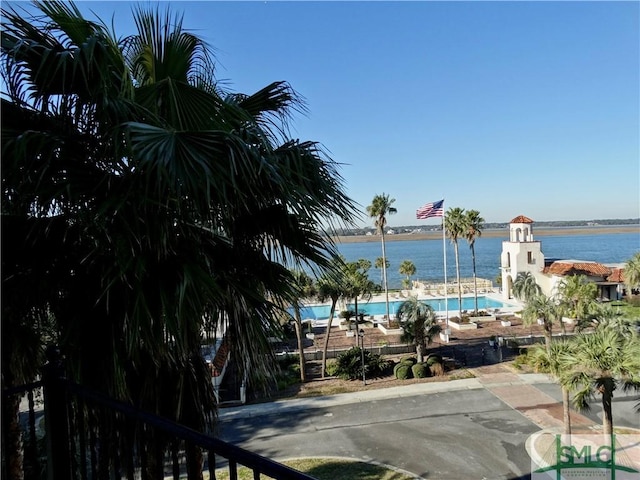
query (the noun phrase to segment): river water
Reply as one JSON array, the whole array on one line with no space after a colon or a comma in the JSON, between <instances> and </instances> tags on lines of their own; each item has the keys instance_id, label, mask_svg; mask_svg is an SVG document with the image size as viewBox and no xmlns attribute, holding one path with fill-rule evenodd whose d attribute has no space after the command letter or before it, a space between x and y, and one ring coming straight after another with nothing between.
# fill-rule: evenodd
<instances>
[{"instance_id":1,"label":"river water","mask_svg":"<svg viewBox=\"0 0 640 480\"><path fill-rule=\"evenodd\" d=\"M567 259L593 261L605 264L624 263L640 250L640 236L636 233L608 233L610 234L538 236L545 259ZM387 260L390 264L387 274L389 288L401 288L403 276L397 271L402 261L409 260L413 262L417 270L412 279L423 280L444 281L444 268L443 239L433 240L399 241L386 241ZM477 277L494 280L499 273L502 242L509 238L487 238L479 237L475 243ZM368 259L374 266L376 258L382 256L381 242L346 243L338 243L338 249L347 261L355 261L361 258ZM472 278L472 264L470 248L464 239L459 242L460 275L464 278ZM447 238L446 250L447 276L449 280L455 279L455 259L453 246ZM381 269L377 269L372 266L368 276L375 282L381 282Z\"/></svg>"}]
</instances>

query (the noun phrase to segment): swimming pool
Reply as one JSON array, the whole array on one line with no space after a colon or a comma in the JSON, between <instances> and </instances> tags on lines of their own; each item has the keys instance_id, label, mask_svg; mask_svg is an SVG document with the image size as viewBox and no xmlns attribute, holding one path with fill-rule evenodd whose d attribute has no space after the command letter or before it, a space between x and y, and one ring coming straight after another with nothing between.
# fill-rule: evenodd
<instances>
[{"instance_id":1,"label":"swimming pool","mask_svg":"<svg viewBox=\"0 0 640 480\"><path fill-rule=\"evenodd\" d=\"M331 305L316 305L314 306L304 306L301 310L301 319L326 319L329 317ZM358 312L367 315L382 315L386 314L386 307L385 302L358 302ZM513 306L484 296L478 296L478 309L483 310L507 307ZM445 298L439 299L423 299L421 301L429 305L437 312L443 312L447 309L445 303ZM466 297L462 299L462 310L474 310L475 304L473 297ZM391 315L395 314L404 300L389 300L389 311ZM448 311L459 310L457 298L447 298ZM354 303L348 303L347 308L352 310L356 309ZM337 308L335 314L339 313Z\"/></svg>"}]
</instances>

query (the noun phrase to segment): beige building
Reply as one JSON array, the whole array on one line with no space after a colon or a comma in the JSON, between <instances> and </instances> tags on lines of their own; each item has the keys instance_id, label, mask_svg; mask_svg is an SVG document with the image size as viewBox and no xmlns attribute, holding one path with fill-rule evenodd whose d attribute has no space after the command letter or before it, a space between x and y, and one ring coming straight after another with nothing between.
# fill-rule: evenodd
<instances>
[{"instance_id":1,"label":"beige building","mask_svg":"<svg viewBox=\"0 0 640 480\"><path fill-rule=\"evenodd\" d=\"M503 241L501 257L502 287L502 295L505 300L513 298L512 290L514 282L520 272L529 272L540 286L544 294L551 296L557 294L557 287L564 278L571 275L584 275L591 281L598 285L598 298L610 300L615 300L621 297L624 284L622 278L622 265L605 265L591 261L567 259L553 259L545 260L540 241L534 240L533 231L533 220L525 216L521 215L510 221L509 232L509 241Z\"/></svg>"}]
</instances>

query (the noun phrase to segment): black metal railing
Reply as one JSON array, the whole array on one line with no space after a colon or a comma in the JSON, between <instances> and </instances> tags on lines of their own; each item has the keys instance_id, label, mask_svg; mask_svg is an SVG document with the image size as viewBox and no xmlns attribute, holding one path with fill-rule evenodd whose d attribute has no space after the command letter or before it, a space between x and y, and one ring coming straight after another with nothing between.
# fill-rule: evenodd
<instances>
[{"instance_id":1,"label":"black metal railing","mask_svg":"<svg viewBox=\"0 0 640 480\"><path fill-rule=\"evenodd\" d=\"M227 471L229 480L237 480L239 467L244 466L250 470L254 479L271 478L278 480L312 480L312 477L279 463L175 422L141 410L129 404L112 399L101 393L69 381L64 377L61 362L51 358L41 382L3 391L3 405L8 398L26 397L28 401L28 412L22 414L22 421L18 423L22 429L22 452L11 452L8 432L3 428L3 478L12 478L11 469L16 458L22 459L25 480L45 478L83 480L122 478L131 479L180 479L197 477L200 471L208 473L210 479L216 480L216 471ZM44 431L39 431L38 413L34 400L34 394L41 386L44 392L43 410L44 418ZM11 420L11 413L3 409L3 427Z\"/></svg>"}]
</instances>

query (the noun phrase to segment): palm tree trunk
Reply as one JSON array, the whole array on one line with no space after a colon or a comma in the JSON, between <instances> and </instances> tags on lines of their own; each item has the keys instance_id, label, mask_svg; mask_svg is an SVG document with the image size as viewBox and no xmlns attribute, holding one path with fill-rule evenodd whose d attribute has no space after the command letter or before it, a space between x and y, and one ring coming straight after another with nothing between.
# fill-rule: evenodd
<instances>
[{"instance_id":1,"label":"palm tree trunk","mask_svg":"<svg viewBox=\"0 0 640 480\"><path fill-rule=\"evenodd\" d=\"M355 313L355 327L356 325L354 338L355 340L355 346L358 346L359 340L358 334L359 330L359 323L358 308L357 295L354 299Z\"/></svg>"},{"instance_id":2,"label":"palm tree trunk","mask_svg":"<svg viewBox=\"0 0 640 480\"><path fill-rule=\"evenodd\" d=\"M601 392L602 396L603 418L603 433L607 436L611 436L613 432L612 409L613 386L613 382L606 381L607 385L603 387Z\"/></svg>"},{"instance_id":3,"label":"palm tree trunk","mask_svg":"<svg viewBox=\"0 0 640 480\"><path fill-rule=\"evenodd\" d=\"M388 286L387 281L386 258L386 253L385 238L384 229L381 230L382 240L382 244L383 266L383 280L385 293L386 311L387 322L391 321L390 320L389 305Z\"/></svg>"},{"instance_id":4,"label":"palm tree trunk","mask_svg":"<svg viewBox=\"0 0 640 480\"><path fill-rule=\"evenodd\" d=\"M457 240L454 244L454 249L456 264L456 273L457 285L459 305L459 312L460 318L462 315L462 297L460 285L460 279L459 258L459 254Z\"/></svg>"},{"instance_id":5,"label":"palm tree trunk","mask_svg":"<svg viewBox=\"0 0 640 480\"><path fill-rule=\"evenodd\" d=\"M337 299L332 299L332 304L329 318L327 323L325 339L324 340L322 360L321 377L325 378L326 365L327 357L326 359L332 323L333 317L335 313L335 309L337 301Z\"/></svg>"},{"instance_id":6,"label":"palm tree trunk","mask_svg":"<svg viewBox=\"0 0 640 480\"><path fill-rule=\"evenodd\" d=\"M303 330L300 312L298 307L296 305L294 308L295 321L294 323L296 332L296 336L299 354L300 378L301 382L306 382L305 361L304 352L304 348L302 330Z\"/></svg>"},{"instance_id":7,"label":"palm tree trunk","mask_svg":"<svg viewBox=\"0 0 640 480\"><path fill-rule=\"evenodd\" d=\"M562 389L563 409L563 413L564 433L571 436L571 426L570 407L569 390L563 386Z\"/></svg>"},{"instance_id":8,"label":"palm tree trunk","mask_svg":"<svg viewBox=\"0 0 640 480\"><path fill-rule=\"evenodd\" d=\"M472 261L473 272L474 290L474 311L477 316L478 313L478 303L477 284L476 263L475 250L473 242L471 245Z\"/></svg>"},{"instance_id":9,"label":"palm tree trunk","mask_svg":"<svg viewBox=\"0 0 640 480\"><path fill-rule=\"evenodd\" d=\"M545 345L547 352L550 352L552 340L552 334L551 325L549 324L549 320L545 319L544 320L544 329Z\"/></svg>"}]
</instances>

